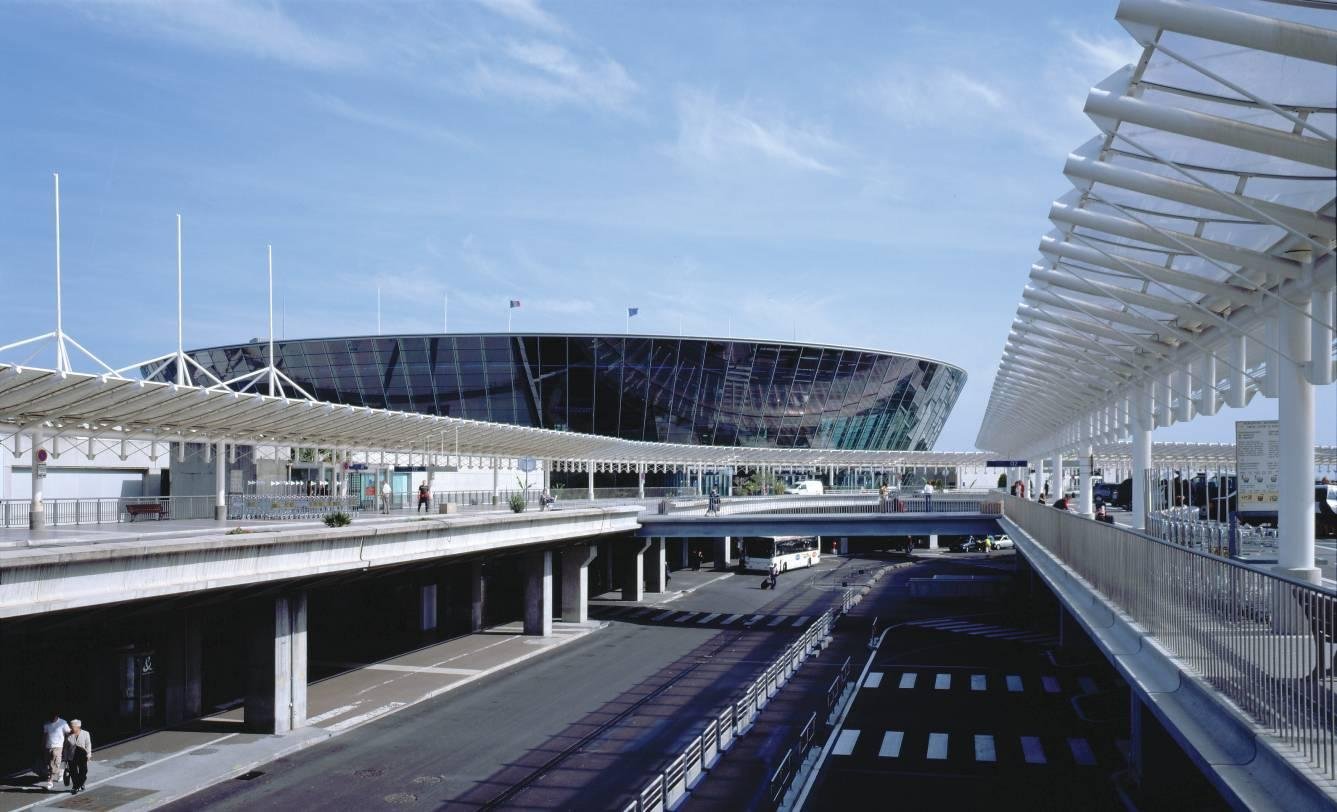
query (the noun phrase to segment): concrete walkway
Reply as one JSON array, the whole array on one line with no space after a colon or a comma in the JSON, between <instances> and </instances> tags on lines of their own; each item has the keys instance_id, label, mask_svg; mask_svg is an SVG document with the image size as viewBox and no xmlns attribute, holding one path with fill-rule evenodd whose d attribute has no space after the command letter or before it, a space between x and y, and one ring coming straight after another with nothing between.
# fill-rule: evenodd
<instances>
[{"instance_id":1,"label":"concrete walkway","mask_svg":"<svg viewBox=\"0 0 1337 812\"><path fill-rule=\"evenodd\" d=\"M169 730L160 731L98 750L96 724L88 721L95 748L86 792L72 797L67 790L46 792L31 773L0 785L0 812L9 812L36 807L124 811L151 809L225 780L246 779L248 773L286 755L292 754L379 718L440 695L581 638L608 625L597 622L578 624L555 621L551 638L525 637L519 623L507 624L426 647L371 664L347 663L348 671L311 684L308 693L308 726L285 736L244 732L240 707Z\"/></svg>"}]
</instances>

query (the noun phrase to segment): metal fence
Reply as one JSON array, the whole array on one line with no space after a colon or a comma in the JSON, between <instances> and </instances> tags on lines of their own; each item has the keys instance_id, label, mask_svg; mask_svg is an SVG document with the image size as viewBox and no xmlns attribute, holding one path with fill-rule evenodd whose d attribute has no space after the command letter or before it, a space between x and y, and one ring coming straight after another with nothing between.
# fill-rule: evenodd
<instances>
[{"instance_id":1,"label":"metal fence","mask_svg":"<svg viewBox=\"0 0 1337 812\"><path fill-rule=\"evenodd\" d=\"M171 496L161 497L52 498L43 500L44 525L49 526L76 526L158 519L214 519L214 496ZM0 501L0 527L29 527L30 499L7 499ZM156 506L162 512L151 514L132 514L128 509L134 505Z\"/></svg>"},{"instance_id":2,"label":"metal fence","mask_svg":"<svg viewBox=\"0 0 1337 812\"><path fill-rule=\"evenodd\" d=\"M656 812L673 808L686 794L695 782L733 742L734 738L745 733L768 702L812 653L817 650L829 634L834 614L829 610L816 621L748 687L741 698L724 709L704 727L668 765L642 788L631 801L618 808L626 812Z\"/></svg>"},{"instance_id":3,"label":"metal fence","mask_svg":"<svg viewBox=\"0 0 1337 812\"><path fill-rule=\"evenodd\" d=\"M1247 714L1284 749L1294 753L1330 781L1337 778L1337 686L1334 682L1334 645L1337 641L1337 596L1329 590L1139 533L1009 496L1005 502L1005 514L1141 626L1180 661Z\"/></svg>"},{"instance_id":4,"label":"metal fence","mask_svg":"<svg viewBox=\"0 0 1337 812\"><path fill-rule=\"evenodd\" d=\"M927 495L918 493L900 494L893 492L884 500L875 492L867 494L852 494L796 495L725 497L720 500L719 515L734 515L758 513L790 514L877 513L1001 513L1001 502L998 494L971 493L959 495L952 493ZM665 513L704 515L709 506L706 498L668 500Z\"/></svg>"}]
</instances>

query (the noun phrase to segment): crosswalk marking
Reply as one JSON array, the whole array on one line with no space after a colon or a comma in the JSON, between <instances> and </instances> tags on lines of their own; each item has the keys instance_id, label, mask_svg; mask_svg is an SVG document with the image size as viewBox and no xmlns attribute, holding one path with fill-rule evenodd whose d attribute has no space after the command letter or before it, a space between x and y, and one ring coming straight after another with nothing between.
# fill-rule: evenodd
<instances>
[{"instance_id":1,"label":"crosswalk marking","mask_svg":"<svg viewBox=\"0 0 1337 812\"><path fill-rule=\"evenodd\" d=\"M722 625L729 625L733 623L743 616L741 614L734 614L729 616L729 617L722 621Z\"/></svg>"},{"instance_id":2,"label":"crosswalk marking","mask_svg":"<svg viewBox=\"0 0 1337 812\"><path fill-rule=\"evenodd\" d=\"M806 622L810 620L811 616L801 616L791 625L794 627L799 627L806 623Z\"/></svg>"},{"instance_id":3,"label":"crosswalk marking","mask_svg":"<svg viewBox=\"0 0 1337 812\"><path fill-rule=\"evenodd\" d=\"M755 614L750 617L745 621L744 621L743 625L748 626L752 626L761 619L765 615L759 614Z\"/></svg>"},{"instance_id":4,"label":"crosswalk marking","mask_svg":"<svg viewBox=\"0 0 1337 812\"><path fill-rule=\"evenodd\" d=\"M1023 691L1023 687L1022 678L1018 675L1006 675L1006 681L1008 692L1019 692Z\"/></svg>"},{"instance_id":5,"label":"crosswalk marking","mask_svg":"<svg viewBox=\"0 0 1337 812\"><path fill-rule=\"evenodd\" d=\"M974 736L975 757L977 761L983 761L992 762L996 761L996 749L993 735L978 734Z\"/></svg>"},{"instance_id":6,"label":"crosswalk marking","mask_svg":"<svg viewBox=\"0 0 1337 812\"><path fill-rule=\"evenodd\" d=\"M1058 640L1052 635L1047 633L998 625L978 623L966 620L943 618L911 621L906 624L932 630L986 637L992 639L1055 645Z\"/></svg>"},{"instance_id":7,"label":"crosswalk marking","mask_svg":"<svg viewBox=\"0 0 1337 812\"><path fill-rule=\"evenodd\" d=\"M777 615L770 623L766 624L768 628L770 627L774 627L786 620L786 617L782 615Z\"/></svg>"},{"instance_id":8,"label":"crosswalk marking","mask_svg":"<svg viewBox=\"0 0 1337 812\"><path fill-rule=\"evenodd\" d=\"M651 618L652 622L659 622L672 615L678 611L676 610L668 610L660 613L656 615Z\"/></svg>"},{"instance_id":9,"label":"crosswalk marking","mask_svg":"<svg viewBox=\"0 0 1337 812\"><path fill-rule=\"evenodd\" d=\"M1097 692L1097 686L1093 678L1086 676L1078 677L1078 685L1083 694L1092 694Z\"/></svg>"},{"instance_id":10,"label":"crosswalk marking","mask_svg":"<svg viewBox=\"0 0 1337 812\"><path fill-rule=\"evenodd\" d=\"M886 757L895 758L899 756L904 736L904 733L900 731L887 731L884 735L879 752L879 757Z\"/></svg>"},{"instance_id":11,"label":"crosswalk marking","mask_svg":"<svg viewBox=\"0 0 1337 812\"><path fill-rule=\"evenodd\" d=\"M1042 764L1046 763L1046 759L1041 742L1040 737L1028 736L1022 736L1021 741L1025 762L1033 764Z\"/></svg>"},{"instance_id":12,"label":"crosswalk marking","mask_svg":"<svg viewBox=\"0 0 1337 812\"><path fill-rule=\"evenodd\" d=\"M684 623L698 614L694 612L686 612L681 617L675 618L674 622L679 624Z\"/></svg>"},{"instance_id":13,"label":"crosswalk marking","mask_svg":"<svg viewBox=\"0 0 1337 812\"><path fill-rule=\"evenodd\" d=\"M899 688L904 689L913 689L916 683L917 673L904 673L901 678L899 685Z\"/></svg>"},{"instance_id":14,"label":"crosswalk marking","mask_svg":"<svg viewBox=\"0 0 1337 812\"><path fill-rule=\"evenodd\" d=\"M1060 690L1060 686L1057 678L1053 676L1042 676L1042 684L1046 693L1058 693Z\"/></svg>"},{"instance_id":15,"label":"crosswalk marking","mask_svg":"<svg viewBox=\"0 0 1337 812\"><path fill-rule=\"evenodd\" d=\"M641 617L654 611L653 607L645 607L631 613L628 617L628 619L633 619Z\"/></svg>"},{"instance_id":16,"label":"crosswalk marking","mask_svg":"<svg viewBox=\"0 0 1337 812\"><path fill-rule=\"evenodd\" d=\"M949 734L945 733L930 733L926 758L934 760L943 760L947 758Z\"/></svg>"},{"instance_id":17,"label":"crosswalk marking","mask_svg":"<svg viewBox=\"0 0 1337 812\"><path fill-rule=\"evenodd\" d=\"M970 686L972 691L982 691L986 690L986 675L980 674L971 675L971 684Z\"/></svg>"},{"instance_id":18,"label":"crosswalk marking","mask_svg":"<svg viewBox=\"0 0 1337 812\"><path fill-rule=\"evenodd\" d=\"M1079 738L1069 738L1067 741L1075 761L1082 766L1092 766L1096 764L1096 759L1093 751L1090 745L1086 739L1078 737Z\"/></svg>"},{"instance_id":19,"label":"crosswalk marking","mask_svg":"<svg viewBox=\"0 0 1337 812\"><path fill-rule=\"evenodd\" d=\"M946 690L950 689L951 681L951 675L946 673L938 673L935 678L935 689L940 690Z\"/></svg>"},{"instance_id":20,"label":"crosswalk marking","mask_svg":"<svg viewBox=\"0 0 1337 812\"><path fill-rule=\"evenodd\" d=\"M832 755L851 755L860 734L860 730L853 730L848 729L842 730L832 750Z\"/></svg>"},{"instance_id":21,"label":"crosswalk marking","mask_svg":"<svg viewBox=\"0 0 1337 812\"><path fill-rule=\"evenodd\" d=\"M870 672L864 682L864 688L879 688L884 676L882 672Z\"/></svg>"},{"instance_id":22,"label":"crosswalk marking","mask_svg":"<svg viewBox=\"0 0 1337 812\"><path fill-rule=\"evenodd\" d=\"M705 624L711 622L716 619L720 617L722 613L717 612L708 615L702 618L697 621L698 624Z\"/></svg>"}]
</instances>

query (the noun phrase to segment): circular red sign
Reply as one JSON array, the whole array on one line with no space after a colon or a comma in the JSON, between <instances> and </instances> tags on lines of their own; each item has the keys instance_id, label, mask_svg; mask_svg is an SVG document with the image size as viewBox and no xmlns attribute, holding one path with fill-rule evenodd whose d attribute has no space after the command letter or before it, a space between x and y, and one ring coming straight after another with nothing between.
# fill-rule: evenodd
<instances>
[{"instance_id":1,"label":"circular red sign","mask_svg":"<svg viewBox=\"0 0 1337 812\"><path fill-rule=\"evenodd\" d=\"M48 457L48 452L44 449L37 449L37 461L43 463L47 462Z\"/></svg>"}]
</instances>

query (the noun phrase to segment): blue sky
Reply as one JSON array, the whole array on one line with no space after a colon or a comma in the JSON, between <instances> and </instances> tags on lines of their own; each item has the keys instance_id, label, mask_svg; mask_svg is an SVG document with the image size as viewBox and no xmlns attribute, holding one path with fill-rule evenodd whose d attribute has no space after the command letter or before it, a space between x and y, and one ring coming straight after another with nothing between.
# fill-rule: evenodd
<instances>
[{"instance_id":1,"label":"blue sky","mask_svg":"<svg viewBox=\"0 0 1337 812\"><path fill-rule=\"evenodd\" d=\"M282 329L288 337L374 333L377 286L381 287L384 331L439 331L448 293L451 330L505 330L507 299L521 298L515 329L621 331L627 305L641 308L632 328L640 332L753 336L870 346L935 356L967 368L971 379L937 447L970 449L1050 202L1067 189L1060 172L1065 153L1095 133L1080 111L1086 89L1138 54L1113 17L1114 2L592 2L306 3L125 1L96 3L6 2L0 13L0 343L52 329L51 171L61 172L66 328L115 367L167 351L175 343L175 213L185 220L187 345L233 342L265 334L265 244L273 243ZM1250 408L1160 431L1157 439L1230 440L1233 420L1275 415L1275 404L1257 399ZM1333 387L1320 394L1319 441L1337 442Z\"/></svg>"}]
</instances>

